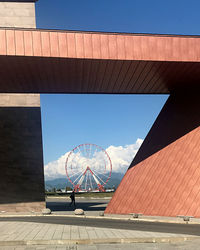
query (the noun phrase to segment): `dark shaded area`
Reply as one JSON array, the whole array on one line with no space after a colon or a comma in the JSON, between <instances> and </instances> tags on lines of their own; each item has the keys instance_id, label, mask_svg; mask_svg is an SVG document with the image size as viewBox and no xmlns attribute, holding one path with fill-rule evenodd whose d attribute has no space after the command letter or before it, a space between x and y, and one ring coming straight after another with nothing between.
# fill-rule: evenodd
<instances>
[{"instance_id":1,"label":"dark shaded area","mask_svg":"<svg viewBox=\"0 0 200 250\"><path fill-rule=\"evenodd\" d=\"M200 100L196 90L194 88L193 92L188 91L186 92L172 93L168 99L156 120L153 125L136 155L131 164L129 168L133 167L137 164L142 161L159 151L188 133L196 128L200 126L200 117L199 113L200 107Z\"/></svg>"},{"instance_id":2,"label":"dark shaded area","mask_svg":"<svg viewBox=\"0 0 200 250\"><path fill-rule=\"evenodd\" d=\"M96 200L98 201L93 200L83 199L83 201L80 201L80 199L76 200L76 208L80 208L87 212L88 211L104 211L109 201L110 200L100 201ZM59 202L53 201L47 201L46 203L46 207L52 209L50 210L54 212L59 211L74 211L74 206L68 206L70 205L70 201L68 200L64 201L57 201Z\"/></svg>"},{"instance_id":3,"label":"dark shaded area","mask_svg":"<svg viewBox=\"0 0 200 250\"><path fill-rule=\"evenodd\" d=\"M108 219L97 219L74 217L69 217L55 216L57 217L49 216L42 217L36 216L38 217L24 217L0 218L0 221L14 221L44 223L57 224L64 225L68 225L85 226L89 227L110 228L116 229L135 230L153 232L169 233L182 234L186 234L200 236L200 225L196 224L188 224L166 223L153 222L133 221L128 221Z\"/></svg>"},{"instance_id":4,"label":"dark shaded area","mask_svg":"<svg viewBox=\"0 0 200 250\"><path fill-rule=\"evenodd\" d=\"M0 179L0 204L22 203L44 201L44 181L42 144L41 127L41 112L39 107L0 107L0 168L1 172Z\"/></svg>"},{"instance_id":5,"label":"dark shaded area","mask_svg":"<svg viewBox=\"0 0 200 250\"><path fill-rule=\"evenodd\" d=\"M168 94L178 88L180 90L184 88L188 90L192 85L198 87L200 80L200 62L178 62L156 61L144 61L93 59L67 58L16 56L0 56L1 66L0 92L5 93L67 93L122 94Z\"/></svg>"}]
</instances>

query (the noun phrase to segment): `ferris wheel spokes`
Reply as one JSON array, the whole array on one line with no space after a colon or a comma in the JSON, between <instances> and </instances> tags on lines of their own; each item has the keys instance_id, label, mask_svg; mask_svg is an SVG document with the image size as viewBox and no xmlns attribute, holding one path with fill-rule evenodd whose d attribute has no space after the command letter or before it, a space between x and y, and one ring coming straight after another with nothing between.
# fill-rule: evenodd
<instances>
[{"instance_id":1,"label":"ferris wheel spokes","mask_svg":"<svg viewBox=\"0 0 200 250\"><path fill-rule=\"evenodd\" d=\"M106 184L96 173L95 171L96 178L100 178L99 179L102 183L103 184L105 185ZM99 184L100 184L100 183L99 182Z\"/></svg>"},{"instance_id":2,"label":"ferris wheel spokes","mask_svg":"<svg viewBox=\"0 0 200 250\"><path fill-rule=\"evenodd\" d=\"M90 174L90 185L93 190L92 178L91 180L92 176Z\"/></svg>"},{"instance_id":3,"label":"ferris wheel spokes","mask_svg":"<svg viewBox=\"0 0 200 250\"><path fill-rule=\"evenodd\" d=\"M106 177L108 177L106 175L101 172L100 172L96 170L95 169L95 173L98 173L98 175L102 175Z\"/></svg>"},{"instance_id":4,"label":"ferris wheel spokes","mask_svg":"<svg viewBox=\"0 0 200 250\"><path fill-rule=\"evenodd\" d=\"M74 187L75 191L89 191L94 190L105 191L104 187L110 178L112 170L112 164L110 158L105 150L95 144L91 144L87 143L88 144L82 144L73 149L69 154L66 160L65 168L66 170L67 176L70 181Z\"/></svg>"},{"instance_id":5,"label":"ferris wheel spokes","mask_svg":"<svg viewBox=\"0 0 200 250\"><path fill-rule=\"evenodd\" d=\"M69 176L72 177L73 177L83 172L81 171L77 171L79 172L76 172Z\"/></svg>"},{"instance_id":6,"label":"ferris wheel spokes","mask_svg":"<svg viewBox=\"0 0 200 250\"><path fill-rule=\"evenodd\" d=\"M81 173L73 182L75 183L81 176L82 178L82 171Z\"/></svg>"},{"instance_id":7,"label":"ferris wheel spokes","mask_svg":"<svg viewBox=\"0 0 200 250\"><path fill-rule=\"evenodd\" d=\"M84 183L85 190L88 190L88 186L91 186L93 190L92 180L92 176L94 180L97 186L97 187L101 187L102 190L102 184L106 184L105 183L96 173L89 168L91 167L87 167L85 171L75 186L79 189L83 184ZM80 174L78 178L77 176L77 179L73 182L76 182L80 176ZM90 182L90 185L89 184Z\"/></svg>"}]
</instances>

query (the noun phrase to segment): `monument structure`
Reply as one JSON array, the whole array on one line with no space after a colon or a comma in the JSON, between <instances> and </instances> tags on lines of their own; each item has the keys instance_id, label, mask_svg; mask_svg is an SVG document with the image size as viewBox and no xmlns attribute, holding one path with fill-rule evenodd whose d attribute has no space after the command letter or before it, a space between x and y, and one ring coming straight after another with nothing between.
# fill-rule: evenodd
<instances>
[{"instance_id":1,"label":"monument structure","mask_svg":"<svg viewBox=\"0 0 200 250\"><path fill-rule=\"evenodd\" d=\"M41 115L40 106L40 94L12 94L7 94L10 92L8 89L7 93L0 93L0 168L1 172L0 179L0 211L12 211L16 212L27 211L41 211L41 209L45 207L44 190L43 156L42 151ZM8 1L0 1L0 27L21 28L36 28L35 11L35 1L28 0L20 1ZM14 70L11 65L7 64L10 69L10 73L7 74L12 76L12 71ZM21 40L26 39L25 35L20 37ZM24 66L19 64L16 66L20 68ZM4 80L1 76L1 85ZM0 43L2 46L2 39ZM13 83L16 81L14 78Z\"/></svg>"},{"instance_id":2,"label":"monument structure","mask_svg":"<svg viewBox=\"0 0 200 250\"><path fill-rule=\"evenodd\" d=\"M199 96L200 70L200 36L137 34L46 30L30 28L25 29L20 27L4 27L0 29L0 62L1 66L0 91L1 95L0 124L1 131L0 156L1 175L0 186L0 210L31 211L37 211L44 207L44 194L41 125L39 97L39 93L82 93L115 94L171 94L161 111L114 195L105 212L122 214L135 213L140 213L148 215L173 216L181 215L200 216L200 156L200 121L199 111L200 105ZM34 5L34 1L24 1L20 4ZM11 93L7 96L3 93ZM10 4L17 4L12 1Z\"/></svg>"}]
</instances>

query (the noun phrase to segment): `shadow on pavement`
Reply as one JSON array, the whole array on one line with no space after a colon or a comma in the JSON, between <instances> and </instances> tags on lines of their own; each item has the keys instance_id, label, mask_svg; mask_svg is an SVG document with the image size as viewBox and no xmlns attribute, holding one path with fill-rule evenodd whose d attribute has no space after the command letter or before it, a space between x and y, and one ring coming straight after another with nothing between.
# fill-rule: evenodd
<instances>
[{"instance_id":1,"label":"shadow on pavement","mask_svg":"<svg viewBox=\"0 0 200 250\"><path fill-rule=\"evenodd\" d=\"M80 208L84 210L85 211L104 211L107 205L107 202L81 202L77 201L76 204L76 208ZM68 201L66 202L46 202L46 207L50 209L54 212L57 211L74 211L75 206L74 208L73 204L70 208L70 202Z\"/></svg>"}]
</instances>

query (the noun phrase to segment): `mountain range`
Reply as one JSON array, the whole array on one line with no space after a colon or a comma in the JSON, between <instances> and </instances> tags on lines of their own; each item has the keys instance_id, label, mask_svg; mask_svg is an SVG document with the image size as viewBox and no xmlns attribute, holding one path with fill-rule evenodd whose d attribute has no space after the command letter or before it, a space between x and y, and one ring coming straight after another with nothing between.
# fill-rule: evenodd
<instances>
[{"instance_id":1,"label":"mountain range","mask_svg":"<svg viewBox=\"0 0 200 250\"><path fill-rule=\"evenodd\" d=\"M62 178L57 178L49 180L45 180L45 189L48 190L52 190L54 188L59 189L63 189L67 187L72 187L72 185L67 178L68 177L64 177ZM122 179L125 173L113 172L110 179L106 185L106 188L113 188L113 187L117 188Z\"/></svg>"}]
</instances>

